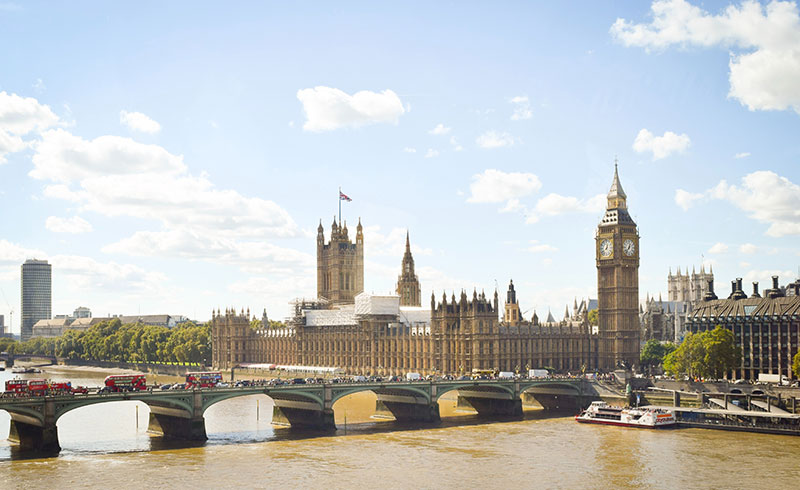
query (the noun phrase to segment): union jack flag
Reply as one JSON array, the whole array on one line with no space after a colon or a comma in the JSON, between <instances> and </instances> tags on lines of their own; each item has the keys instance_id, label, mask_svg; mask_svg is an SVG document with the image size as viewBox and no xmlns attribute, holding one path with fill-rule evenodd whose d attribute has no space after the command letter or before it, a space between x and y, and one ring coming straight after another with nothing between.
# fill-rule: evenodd
<instances>
[{"instance_id":1,"label":"union jack flag","mask_svg":"<svg viewBox=\"0 0 800 490\"><path fill-rule=\"evenodd\" d=\"M344 201L348 201L348 202L352 201L352 199L340 191L339 190L339 194L340 200Z\"/></svg>"}]
</instances>

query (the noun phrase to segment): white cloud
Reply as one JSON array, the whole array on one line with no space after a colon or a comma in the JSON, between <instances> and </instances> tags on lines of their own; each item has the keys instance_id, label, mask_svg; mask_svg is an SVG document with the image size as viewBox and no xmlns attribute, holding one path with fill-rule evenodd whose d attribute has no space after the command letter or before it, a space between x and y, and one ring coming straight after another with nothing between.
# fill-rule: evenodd
<instances>
[{"instance_id":1,"label":"white cloud","mask_svg":"<svg viewBox=\"0 0 800 490\"><path fill-rule=\"evenodd\" d=\"M481 174L473 174L470 186L471 195L466 201L476 203L496 203L524 197L538 191L541 187L541 182L537 176L531 173L520 173L516 172L508 173L493 169L487 169Z\"/></svg>"},{"instance_id":2,"label":"white cloud","mask_svg":"<svg viewBox=\"0 0 800 490\"><path fill-rule=\"evenodd\" d=\"M42 130L52 126L58 123L58 118L47 105L40 104L35 98L27 97L21 97L15 94L9 94L4 91L0 91L0 131L5 131L12 134L23 135L35 130Z\"/></svg>"},{"instance_id":3,"label":"white cloud","mask_svg":"<svg viewBox=\"0 0 800 490\"><path fill-rule=\"evenodd\" d=\"M676 152L681 153L689 147L690 143L690 138L685 134L679 135L670 131L665 132L663 136L656 136L647 129L641 129L636 138L633 144L633 148L637 153L652 152L653 156L653 160L663 159Z\"/></svg>"},{"instance_id":4,"label":"white cloud","mask_svg":"<svg viewBox=\"0 0 800 490\"><path fill-rule=\"evenodd\" d=\"M407 153L416 153L417 150L414 148L409 147L405 147L403 151Z\"/></svg>"},{"instance_id":5,"label":"white cloud","mask_svg":"<svg viewBox=\"0 0 800 490\"><path fill-rule=\"evenodd\" d=\"M21 137L0 129L0 164L3 164L7 162L6 154L22 151L29 145Z\"/></svg>"},{"instance_id":6,"label":"white cloud","mask_svg":"<svg viewBox=\"0 0 800 490\"><path fill-rule=\"evenodd\" d=\"M725 253L729 250L729 246L723 243L719 242L718 242L711 247L708 252L712 254L720 254Z\"/></svg>"},{"instance_id":7,"label":"white cloud","mask_svg":"<svg viewBox=\"0 0 800 490\"><path fill-rule=\"evenodd\" d=\"M395 257L399 260L404 255L407 229L397 227L393 228L387 233L383 233L380 226L365 226L363 229L365 246L369 247L369 255L376 257L386 256ZM425 248L421 247L415 242L414 235L410 233L410 240L412 253L416 256L429 256L433 254L433 250L429 248ZM399 270L395 267L392 273L395 276Z\"/></svg>"},{"instance_id":8,"label":"white cloud","mask_svg":"<svg viewBox=\"0 0 800 490\"><path fill-rule=\"evenodd\" d=\"M426 158L434 158L438 156L439 156L439 151L435 150L436 149L429 148L424 156Z\"/></svg>"},{"instance_id":9,"label":"white cloud","mask_svg":"<svg viewBox=\"0 0 800 490\"><path fill-rule=\"evenodd\" d=\"M790 270L784 270L772 269L770 270L750 270L743 275L743 284L747 285L753 282L759 282L761 291L762 290L772 287L772 276L775 275L779 276L779 284L784 285L793 279L795 274Z\"/></svg>"},{"instance_id":10,"label":"white cloud","mask_svg":"<svg viewBox=\"0 0 800 490\"><path fill-rule=\"evenodd\" d=\"M796 83L800 76L800 17L796 3L773 1L764 6L753 0L744 1L739 5L729 5L717 16L683 0L662 0L653 2L651 6L652 19L650 23L637 24L618 18L610 29L611 34L627 46L637 46L649 49L664 49L672 45L711 47L738 48L740 52L730 52L729 71L730 89L728 95L752 110L780 110L793 109L800 114L800 84Z\"/></svg>"},{"instance_id":11,"label":"white cloud","mask_svg":"<svg viewBox=\"0 0 800 490\"><path fill-rule=\"evenodd\" d=\"M606 196L602 194L595 195L591 198L583 200L569 196L563 196L555 193L551 193L539 200L534 209L537 214L551 216L570 213L580 213L584 212L593 213L600 212L604 209L606 202Z\"/></svg>"},{"instance_id":12,"label":"white cloud","mask_svg":"<svg viewBox=\"0 0 800 490\"><path fill-rule=\"evenodd\" d=\"M378 123L386 123L397 124L399 117L406 112L400 99L392 90L386 90L382 92L360 91L352 95L335 88L320 86L313 88L302 89L297 92L297 97L302 103L306 117L306 121L303 126L304 130L317 132L334 130L345 127L358 127Z\"/></svg>"},{"instance_id":13,"label":"white cloud","mask_svg":"<svg viewBox=\"0 0 800 490\"><path fill-rule=\"evenodd\" d=\"M133 175L143 173L158 173L166 180L170 177L186 171L182 156L173 155L160 146L138 143L131 139L117 136L102 136L90 141L85 140L62 129L44 131L33 158L34 168L28 175L37 179L68 183L85 179Z\"/></svg>"},{"instance_id":14,"label":"white cloud","mask_svg":"<svg viewBox=\"0 0 800 490\"><path fill-rule=\"evenodd\" d=\"M675 203L685 211L686 211L692 206L694 202L703 198L705 196L701 193L691 193L682 189L677 189L674 196Z\"/></svg>"},{"instance_id":15,"label":"white cloud","mask_svg":"<svg viewBox=\"0 0 800 490\"><path fill-rule=\"evenodd\" d=\"M444 135L450 132L452 128L448 127L446 127L442 124L440 122L437 126L427 132L430 134L435 135Z\"/></svg>"},{"instance_id":16,"label":"white cloud","mask_svg":"<svg viewBox=\"0 0 800 490\"><path fill-rule=\"evenodd\" d=\"M120 123L135 131L151 134L158 133L161 129L161 125L157 122L141 112L130 112L123 110L120 113Z\"/></svg>"},{"instance_id":17,"label":"white cloud","mask_svg":"<svg viewBox=\"0 0 800 490\"><path fill-rule=\"evenodd\" d=\"M532 253L553 252L559 250L555 247L547 244L542 244L537 241L539 240L530 240L530 247L526 250Z\"/></svg>"},{"instance_id":18,"label":"white cloud","mask_svg":"<svg viewBox=\"0 0 800 490\"><path fill-rule=\"evenodd\" d=\"M511 117L511 120L526 120L532 118L532 111L530 105L529 98L526 96L516 96L510 99L510 103L515 105L514 111Z\"/></svg>"},{"instance_id":19,"label":"white cloud","mask_svg":"<svg viewBox=\"0 0 800 490\"><path fill-rule=\"evenodd\" d=\"M64 218L53 216L51 216L46 219L45 225L47 229L55 233L64 233L77 234L91 232L93 229L90 223L78 216L74 216L70 218Z\"/></svg>"},{"instance_id":20,"label":"white cloud","mask_svg":"<svg viewBox=\"0 0 800 490\"><path fill-rule=\"evenodd\" d=\"M739 252L746 254L753 254L757 252L758 248L756 245L749 243L745 243L747 244L742 244L739 248Z\"/></svg>"},{"instance_id":21,"label":"white cloud","mask_svg":"<svg viewBox=\"0 0 800 490\"><path fill-rule=\"evenodd\" d=\"M490 149L513 146L515 142L514 138L508 133L491 130L484 133L477 138L476 142L481 148Z\"/></svg>"},{"instance_id":22,"label":"white cloud","mask_svg":"<svg viewBox=\"0 0 800 490\"><path fill-rule=\"evenodd\" d=\"M734 156L735 159L741 159L749 157L751 154L748 152L739 152L741 153L736 153Z\"/></svg>"},{"instance_id":23,"label":"white cloud","mask_svg":"<svg viewBox=\"0 0 800 490\"><path fill-rule=\"evenodd\" d=\"M775 237L800 234L800 186L781 176L771 171L756 171L743 177L741 186L730 185L724 180L708 192L711 197L728 201L749 214L751 218L770 225L766 234Z\"/></svg>"},{"instance_id":24,"label":"white cloud","mask_svg":"<svg viewBox=\"0 0 800 490\"><path fill-rule=\"evenodd\" d=\"M36 92L41 93L45 91L46 90L46 86L41 78L37 78L35 82L32 86Z\"/></svg>"},{"instance_id":25,"label":"white cloud","mask_svg":"<svg viewBox=\"0 0 800 490\"><path fill-rule=\"evenodd\" d=\"M463 150L463 148L456 139L455 137L451 137L449 141L452 146L453 150L454 151L458 152Z\"/></svg>"}]
</instances>

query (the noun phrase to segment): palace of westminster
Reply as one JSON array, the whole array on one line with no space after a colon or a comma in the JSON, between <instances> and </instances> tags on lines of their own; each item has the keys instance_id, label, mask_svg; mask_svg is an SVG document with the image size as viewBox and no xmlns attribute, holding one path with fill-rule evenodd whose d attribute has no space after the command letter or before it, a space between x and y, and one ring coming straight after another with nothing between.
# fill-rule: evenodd
<instances>
[{"instance_id":1,"label":"palace of westminster","mask_svg":"<svg viewBox=\"0 0 800 490\"><path fill-rule=\"evenodd\" d=\"M504 306L500 305L497 290L491 298L477 291L430 297L430 307L422 307L420 283L416 274L408 236L395 295L377 296L364 293L364 236L360 219L353 244L347 226L332 223L330 242L326 243L321 223L317 235L317 300L296 300L293 315L285 325L268 322L265 314L262 328L251 328L250 312L215 311L212 316L212 362L215 367L225 369L244 364L264 364L341 368L350 373L375 374L400 374L408 371L424 374L457 374L470 372L474 369L496 369L506 371L551 367L561 371L606 370L638 364L640 345L638 294L639 240L637 227L627 210L626 198L616 168L605 213L597 229L595 250L598 282L598 327L591 327L588 320L589 303L574 304L573 313L556 323L551 316L542 324L535 313L530 320L523 319L512 280L509 284Z\"/></svg>"}]
</instances>

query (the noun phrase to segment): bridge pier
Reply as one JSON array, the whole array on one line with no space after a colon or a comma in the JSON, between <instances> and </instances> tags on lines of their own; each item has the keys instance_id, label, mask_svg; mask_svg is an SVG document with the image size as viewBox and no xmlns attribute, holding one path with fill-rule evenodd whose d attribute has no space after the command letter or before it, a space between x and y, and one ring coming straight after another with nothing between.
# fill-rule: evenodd
<instances>
[{"instance_id":1,"label":"bridge pier","mask_svg":"<svg viewBox=\"0 0 800 490\"><path fill-rule=\"evenodd\" d=\"M288 406L278 406L277 399L273 411L273 416L272 423L278 425L288 425L293 429L311 430L320 431L335 431L334 413L332 409L318 410L320 409L312 410L301 408L295 408Z\"/></svg>"},{"instance_id":2,"label":"bridge pier","mask_svg":"<svg viewBox=\"0 0 800 490\"><path fill-rule=\"evenodd\" d=\"M522 417L523 413L521 398L510 399L506 399L482 397L474 397L458 395L458 406L467 406L472 408L477 412L479 417Z\"/></svg>"},{"instance_id":3,"label":"bridge pier","mask_svg":"<svg viewBox=\"0 0 800 490\"><path fill-rule=\"evenodd\" d=\"M19 445L20 449L27 451L46 452L59 452L61 449L58 438L58 431L55 423L49 424L45 427L12 419L8 439L11 442Z\"/></svg>"},{"instance_id":4,"label":"bridge pier","mask_svg":"<svg viewBox=\"0 0 800 490\"><path fill-rule=\"evenodd\" d=\"M189 418L181 416L177 416L160 413L156 413L157 408L151 406L151 410L149 418L148 432L158 434L169 439L183 440L204 441L208 439L206 432L205 425L203 417L195 417Z\"/></svg>"},{"instance_id":5,"label":"bridge pier","mask_svg":"<svg viewBox=\"0 0 800 490\"><path fill-rule=\"evenodd\" d=\"M394 400L395 397L387 397L379 394L376 403L376 412L389 412L397 421L404 422L413 422L436 423L440 422L441 420L438 402L427 403L419 403Z\"/></svg>"}]
</instances>

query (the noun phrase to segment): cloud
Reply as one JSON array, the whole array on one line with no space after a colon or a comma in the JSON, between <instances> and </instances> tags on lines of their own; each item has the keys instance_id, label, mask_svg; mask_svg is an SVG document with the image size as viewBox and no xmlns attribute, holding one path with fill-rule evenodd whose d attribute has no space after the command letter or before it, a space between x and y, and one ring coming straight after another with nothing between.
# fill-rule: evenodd
<instances>
[{"instance_id":1,"label":"cloud","mask_svg":"<svg viewBox=\"0 0 800 490\"><path fill-rule=\"evenodd\" d=\"M451 136L450 140L449 141L454 151L458 152L463 150L463 148L456 139L456 138Z\"/></svg>"},{"instance_id":2,"label":"cloud","mask_svg":"<svg viewBox=\"0 0 800 490\"><path fill-rule=\"evenodd\" d=\"M709 249L709 253L714 254L720 254L725 253L729 250L729 246L723 243L719 242L715 244Z\"/></svg>"},{"instance_id":3,"label":"cloud","mask_svg":"<svg viewBox=\"0 0 800 490\"><path fill-rule=\"evenodd\" d=\"M530 107L529 98L526 96L517 96L510 99L510 103L515 105L514 111L511 117L511 120L526 120L532 118L532 111Z\"/></svg>"},{"instance_id":4,"label":"cloud","mask_svg":"<svg viewBox=\"0 0 800 490\"><path fill-rule=\"evenodd\" d=\"M434 158L438 156L439 156L439 151L435 150L436 149L429 148L424 156L426 158Z\"/></svg>"},{"instance_id":5,"label":"cloud","mask_svg":"<svg viewBox=\"0 0 800 490\"><path fill-rule=\"evenodd\" d=\"M800 113L800 84L796 83L800 76L800 17L796 3L773 1L764 6L753 0L745 1L738 5L729 5L721 13L714 15L683 0L662 0L653 2L651 6L652 22L638 24L619 18L610 28L610 34L625 45L660 50L675 45L709 47L716 46L731 49L729 56L729 96L752 110L793 110Z\"/></svg>"},{"instance_id":6,"label":"cloud","mask_svg":"<svg viewBox=\"0 0 800 490\"><path fill-rule=\"evenodd\" d=\"M352 95L335 88L320 86L313 88L302 89L297 92L297 98L301 101L306 117L306 121L303 126L304 130L317 132L333 130L346 127L359 127L379 123L386 123L397 124L399 117L406 112L400 99L392 90L386 90L382 92L360 91Z\"/></svg>"},{"instance_id":7,"label":"cloud","mask_svg":"<svg viewBox=\"0 0 800 490\"><path fill-rule=\"evenodd\" d=\"M552 216L570 213L581 213L585 212L592 213L596 213L600 212L605 208L606 202L606 196L602 194L595 195L591 198L582 200L575 197L568 196L564 196L554 193L552 193L540 199L535 206L534 210L537 215L543 215Z\"/></svg>"},{"instance_id":8,"label":"cloud","mask_svg":"<svg viewBox=\"0 0 800 490\"><path fill-rule=\"evenodd\" d=\"M665 158L676 152L681 153L689 147L690 143L690 138L685 134L679 135L670 131L665 132L663 136L656 136L646 129L641 129L636 138L633 144L633 148L637 153L652 152L654 161Z\"/></svg>"},{"instance_id":9,"label":"cloud","mask_svg":"<svg viewBox=\"0 0 800 490\"><path fill-rule=\"evenodd\" d=\"M46 86L41 78L37 78L35 82L32 86L36 92L41 93L45 91L46 90Z\"/></svg>"},{"instance_id":10,"label":"cloud","mask_svg":"<svg viewBox=\"0 0 800 490\"><path fill-rule=\"evenodd\" d=\"M750 217L760 222L770 224L765 234L775 237L800 234L800 186L781 176L771 171L756 171L743 177L740 186L730 185L724 180L708 191L711 197L729 202L748 213Z\"/></svg>"},{"instance_id":11,"label":"cloud","mask_svg":"<svg viewBox=\"0 0 800 490\"><path fill-rule=\"evenodd\" d=\"M7 162L6 155L24 150L29 145L21 137L0 129L0 164L3 164Z\"/></svg>"},{"instance_id":12,"label":"cloud","mask_svg":"<svg viewBox=\"0 0 800 490\"><path fill-rule=\"evenodd\" d=\"M91 232L93 229L90 223L78 216L74 216L70 218L64 218L53 216L51 216L46 219L45 225L47 229L55 233L64 233L77 234Z\"/></svg>"},{"instance_id":13,"label":"cloud","mask_svg":"<svg viewBox=\"0 0 800 490\"><path fill-rule=\"evenodd\" d=\"M553 252L559 250L555 247L547 244L542 244L538 243L538 240L531 240L530 242L531 246L526 250L532 253Z\"/></svg>"},{"instance_id":14,"label":"cloud","mask_svg":"<svg viewBox=\"0 0 800 490\"><path fill-rule=\"evenodd\" d=\"M686 211L693 205L695 201L702 199L705 196L701 193L691 193L682 189L677 189L674 196L675 203L685 211Z\"/></svg>"},{"instance_id":15,"label":"cloud","mask_svg":"<svg viewBox=\"0 0 800 490\"><path fill-rule=\"evenodd\" d=\"M387 256L391 257L395 257L399 260L403 255L405 250L406 234L408 231L406 228L394 227L387 233L383 233L380 226L375 225L373 226L365 226L363 230L365 246L369 247L369 255L375 257ZM433 254L433 249L420 247L415 241L413 233L410 233L410 240L412 253L416 256L429 256ZM391 274L396 275L398 270L396 267Z\"/></svg>"},{"instance_id":16,"label":"cloud","mask_svg":"<svg viewBox=\"0 0 800 490\"><path fill-rule=\"evenodd\" d=\"M409 147L405 147L403 150L404 152L409 153L415 153L418 151L414 148Z\"/></svg>"},{"instance_id":17,"label":"cloud","mask_svg":"<svg viewBox=\"0 0 800 490\"><path fill-rule=\"evenodd\" d=\"M508 173L493 169L487 169L481 174L473 174L470 189L471 194L467 201L474 203L494 203L507 201L527 196L539 190L542 185L538 177L531 173L520 173L516 172Z\"/></svg>"},{"instance_id":18,"label":"cloud","mask_svg":"<svg viewBox=\"0 0 800 490\"><path fill-rule=\"evenodd\" d=\"M427 132L430 134L435 135L443 135L447 134L451 131L451 127L446 127L442 124L440 122L437 126Z\"/></svg>"},{"instance_id":19,"label":"cloud","mask_svg":"<svg viewBox=\"0 0 800 490\"><path fill-rule=\"evenodd\" d=\"M751 154L748 152L739 152L741 153L736 153L734 156L735 159L741 159L749 157Z\"/></svg>"},{"instance_id":20,"label":"cloud","mask_svg":"<svg viewBox=\"0 0 800 490\"><path fill-rule=\"evenodd\" d=\"M58 118L47 105L40 104L35 98L27 97L21 97L15 94L9 94L4 91L0 91L0 131L18 135L23 135L35 130L42 130L55 125L59 122Z\"/></svg>"},{"instance_id":21,"label":"cloud","mask_svg":"<svg viewBox=\"0 0 800 490\"><path fill-rule=\"evenodd\" d=\"M490 149L513 146L515 142L514 138L508 133L491 130L484 133L477 138L476 142L481 148Z\"/></svg>"},{"instance_id":22,"label":"cloud","mask_svg":"<svg viewBox=\"0 0 800 490\"><path fill-rule=\"evenodd\" d=\"M780 283L784 284L790 281L794 278L794 273L790 270L784 270L773 269L769 270L751 270L746 272L743 276L743 284L749 284L753 282L759 282L762 290L773 287L771 277L775 275L779 276Z\"/></svg>"},{"instance_id":23,"label":"cloud","mask_svg":"<svg viewBox=\"0 0 800 490\"><path fill-rule=\"evenodd\" d=\"M120 113L120 123L132 130L145 133L152 134L159 132L161 129L161 125L157 122L141 112L128 112L123 109Z\"/></svg>"},{"instance_id":24,"label":"cloud","mask_svg":"<svg viewBox=\"0 0 800 490\"><path fill-rule=\"evenodd\" d=\"M748 254L753 254L757 252L758 248L755 244L747 243L745 244L740 245L739 250L741 253Z\"/></svg>"}]
</instances>

